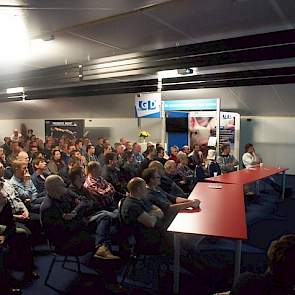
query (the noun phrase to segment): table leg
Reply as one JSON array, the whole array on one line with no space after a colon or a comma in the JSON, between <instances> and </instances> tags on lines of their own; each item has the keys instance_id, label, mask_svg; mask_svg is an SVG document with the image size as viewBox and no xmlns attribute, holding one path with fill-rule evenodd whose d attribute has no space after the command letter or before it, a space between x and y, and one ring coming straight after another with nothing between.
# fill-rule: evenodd
<instances>
[{"instance_id":1,"label":"table leg","mask_svg":"<svg viewBox=\"0 0 295 295\"><path fill-rule=\"evenodd\" d=\"M238 280L240 275L241 259L241 250L242 242L241 240L237 240L236 242L235 249L235 260L234 277L234 285L236 284Z\"/></svg>"},{"instance_id":2,"label":"table leg","mask_svg":"<svg viewBox=\"0 0 295 295\"><path fill-rule=\"evenodd\" d=\"M178 233L174 233L174 277L173 292L174 294L178 294L179 293L179 289L180 263L180 236Z\"/></svg>"},{"instance_id":3,"label":"table leg","mask_svg":"<svg viewBox=\"0 0 295 295\"><path fill-rule=\"evenodd\" d=\"M285 195L286 181L286 177L285 170L282 175L282 200L284 200Z\"/></svg>"},{"instance_id":4,"label":"table leg","mask_svg":"<svg viewBox=\"0 0 295 295\"><path fill-rule=\"evenodd\" d=\"M256 181L256 194L259 194L260 192L260 181L258 181L260 180Z\"/></svg>"}]
</instances>

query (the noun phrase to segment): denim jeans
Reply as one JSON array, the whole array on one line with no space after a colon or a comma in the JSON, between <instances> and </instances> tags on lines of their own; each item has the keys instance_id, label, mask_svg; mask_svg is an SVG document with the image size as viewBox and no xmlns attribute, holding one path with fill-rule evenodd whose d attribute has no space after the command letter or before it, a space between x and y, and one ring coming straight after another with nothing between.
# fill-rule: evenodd
<instances>
[{"instance_id":1,"label":"denim jeans","mask_svg":"<svg viewBox=\"0 0 295 295\"><path fill-rule=\"evenodd\" d=\"M118 212L114 211L115 212L111 212L104 210L103 210L89 217L89 222L96 222L96 226L95 243L99 246L104 244L108 246L112 245L111 244L111 241L110 236L111 226L114 220L114 219L118 218Z\"/></svg>"}]
</instances>

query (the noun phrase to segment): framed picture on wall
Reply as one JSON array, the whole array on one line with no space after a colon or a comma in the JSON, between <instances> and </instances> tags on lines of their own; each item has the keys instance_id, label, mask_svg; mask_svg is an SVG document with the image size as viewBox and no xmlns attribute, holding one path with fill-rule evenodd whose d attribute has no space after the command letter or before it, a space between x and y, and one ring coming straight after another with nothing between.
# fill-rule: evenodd
<instances>
[{"instance_id":1,"label":"framed picture on wall","mask_svg":"<svg viewBox=\"0 0 295 295\"><path fill-rule=\"evenodd\" d=\"M71 138L75 137L78 138L83 137L84 131L84 120L45 120L45 135L46 137L51 136L58 139L62 137L62 136Z\"/></svg>"}]
</instances>

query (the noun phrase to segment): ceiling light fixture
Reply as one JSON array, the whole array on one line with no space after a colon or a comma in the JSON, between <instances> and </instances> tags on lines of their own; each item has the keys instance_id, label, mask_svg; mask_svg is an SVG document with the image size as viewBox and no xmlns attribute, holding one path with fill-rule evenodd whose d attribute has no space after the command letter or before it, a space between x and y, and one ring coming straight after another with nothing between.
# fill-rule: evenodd
<instances>
[{"instance_id":1,"label":"ceiling light fixture","mask_svg":"<svg viewBox=\"0 0 295 295\"><path fill-rule=\"evenodd\" d=\"M20 93L24 93L24 88L22 87L16 87L14 88L8 88L6 91L7 94L13 94Z\"/></svg>"}]
</instances>

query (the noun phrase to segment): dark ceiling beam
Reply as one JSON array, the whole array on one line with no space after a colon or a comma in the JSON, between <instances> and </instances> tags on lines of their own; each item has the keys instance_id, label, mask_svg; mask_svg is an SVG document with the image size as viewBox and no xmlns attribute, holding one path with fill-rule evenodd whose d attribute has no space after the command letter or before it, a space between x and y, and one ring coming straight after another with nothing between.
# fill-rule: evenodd
<instances>
[{"instance_id":1,"label":"dark ceiling beam","mask_svg":"<svg viewBox=\"0 0 295 295\"><path fill-rule=\"evenodd\" d=\"M270 68L253 70L239 71L225 72L209 74L201 74L185 76L172 78L166 78L162 79L162 85L170 84L174 84L187 83L197 81L227 80L238 79L244 79L264 77L264 78L271 77L290 76L295 75L295 67L283 67L279 68Z\"/></svg>"},{"instance_id":2,"label":"dark ceiling beam","mask_svg":"<svg viewBox=\"0 0 295 295\"><path fill-rule=\"evenodd\" d=\"M295 83L295 67L286 67L284 68L279 68L252 70L244 71L221 73L197 75L174 78L163 79L162 84L162 91L189 89L210 88L233 87L246 86L282 84ZM59 87L47 89L32 90L26 91L27 99L41 99L61 97L74 97L93 96L117 94L148 92L154 92L158 90L158 79L150 79L148 80L141 80L125 82L107 83L101 84ZM1 94L0 99L2 101L7 101L7 94ZM11 100L17 100L22 99L22 94L15 95L15 97Z\"/></svg>"},{"instance_id":3,"label":"dark ceiling beam","mask_svg":"<svg viewBox=\"0 0 295 295\"><path fill-rule=\"evenodd\" d=\"M202 67L215 66L240 63L261 61L279 59L290 58L295 57L295 43L293 44L283 45L279 45L272 47L247 49L216 53L203 54L158 60L147 62L144 61L140 63L130 64L98 69L87 70L87 67L83 67L83 80L92 80L106 78L111 78L136 75L141 74L152 74L158 71L192 67Z\"/></svg>"},{"instance_id":4,"label":"dark ceiling beam","mask_svg":"<svg viewBox=\"0 0 295 295\"><path fill-rule=\"evenodd\" d=\"M164 70L192 67L203 67L242 63L295 57L295 30L287 30L275 32L242 37L219 40L171 48L104 58L81 64L74 64L42 69L11 75L4 76L0 77L0 93L5 94L7 88L23 86L28 94L31 90L42 89L52 91L52 87L63 89L73 85L89 87L84 84L95 83L101 85L108 79L125 77L129 77L136 80L139 75L155 74L157 71ZM206 79L211 79L208 75Z\"/></svg>"}]
</instances>

